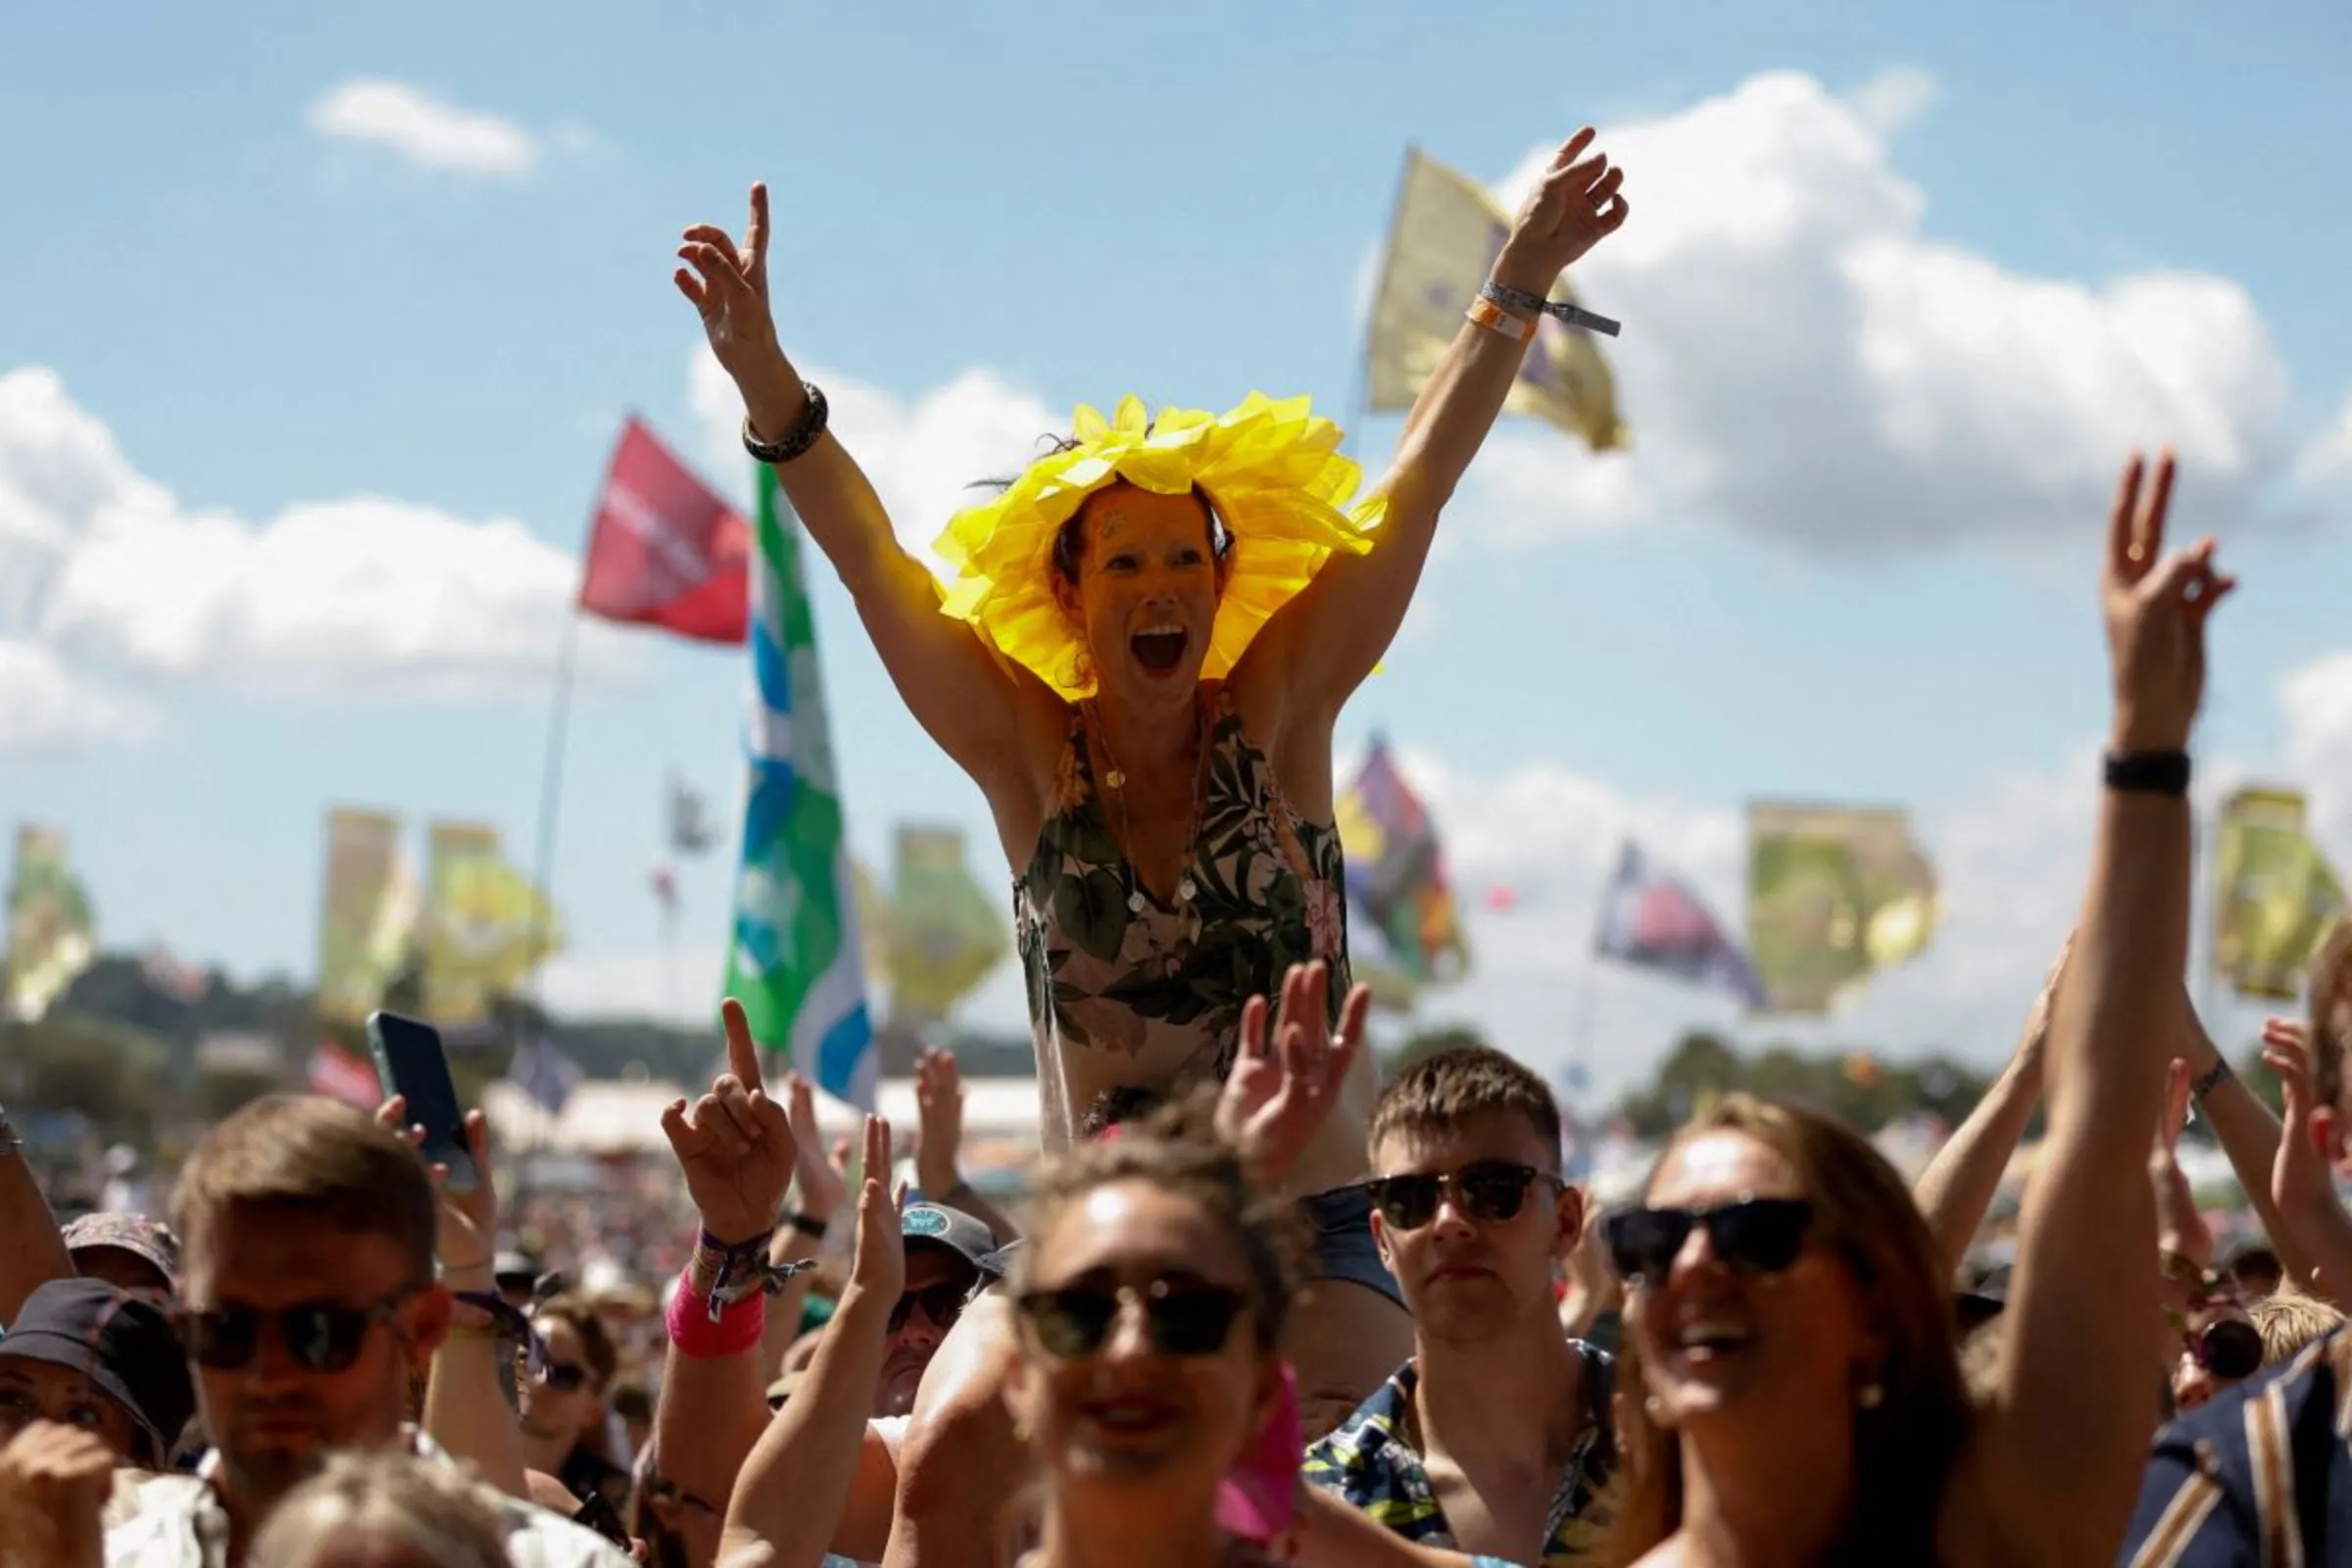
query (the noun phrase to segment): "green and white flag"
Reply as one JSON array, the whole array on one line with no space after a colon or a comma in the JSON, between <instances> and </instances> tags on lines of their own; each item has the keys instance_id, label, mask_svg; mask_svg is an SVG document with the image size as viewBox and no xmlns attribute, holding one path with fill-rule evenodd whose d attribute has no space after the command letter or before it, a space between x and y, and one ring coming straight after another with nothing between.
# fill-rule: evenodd
<instances>
[{"instance_id":1,"label":"green and white flag","mask_svg":"<svg viewBox=\"0 0 2352 1568\"><path fill-rule=\"evenodd\" d=\"M757 476L758 508L749 633L752 675L746 745L749 778L725 992L744 1005L753 1037L763 1050L787 1050L795 1067L829 1094L870 1110L874 1102L877 1069L840 791L829 735L811 612L800 564L800 529L769 466L760 465Z\"/></svg>"}]
</instances>

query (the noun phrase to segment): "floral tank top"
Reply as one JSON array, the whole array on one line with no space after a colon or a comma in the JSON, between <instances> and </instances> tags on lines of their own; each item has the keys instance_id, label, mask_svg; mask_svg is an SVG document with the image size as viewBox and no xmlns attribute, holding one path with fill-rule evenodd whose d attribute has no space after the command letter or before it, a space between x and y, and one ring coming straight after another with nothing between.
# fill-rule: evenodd
<instances>
[{"instance_id":1,"label":"floral tank top","mask_svg":"<svg viewBox=\"0 0 2352 1568\"><path fill-rule=\"evenodd\" d=\"M1254 995L1274 999L1290 966L1322 958L1332 969L1326 995L1333 1024L1349 986L1342 848L1336 828L1307 821L1291 809L1266 756L1247 734L1221 684L1212 694L1193 855L1174 904L1164 904L1131 871L1110 828L1094 775L1083 713L1074 708L1056 800L1026 871L1014 880L1015 921L1051 1146L1085 1107L1068 1104L1064 1056L1090 1051L1134 1059L1154 1087L1167 1088L1166 1063L1179 1062L1172 1079L1223 1078L1235 1057L1242 1007ZM1101 1061L1089 1078L1119 1068Z\"/></svg>"}]
</instances>

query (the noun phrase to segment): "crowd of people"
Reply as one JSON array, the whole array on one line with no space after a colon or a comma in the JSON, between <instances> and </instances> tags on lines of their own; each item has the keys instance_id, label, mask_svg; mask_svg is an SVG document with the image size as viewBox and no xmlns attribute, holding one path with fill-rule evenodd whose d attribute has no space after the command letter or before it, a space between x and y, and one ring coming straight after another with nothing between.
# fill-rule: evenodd
<instances>
[{"instance_id":1,"label":"crowd of people","mask_svg":"<svg viewBox=\"0 0 2352 1568\"><path fill-rule=\"evenodd\" d=\"M1797 1104L1736 1094L1696 1107L1627 1205L1599 1214L1563 1171L1560 1112L1544 1081L1502 1053L1465 1046L1380 1081L1362 1045L1367 994L1349 981L1331 771L1335 716L1397 630L1445 506L1499 411L1561 270L1625 221L1622 176L1580 131L1551 160L1372 489L1304 404L1254 397L1230 414L1080 410L1070 437L949 528L946 594L911 555L776 339L765 275L766 193L755 186L749 231L687 230L677 279L747 406L744 435L842 578L907 707L986 795L1011 866L1045 1111L1043 1165L1017 1214L982 1199L956 1170L954 1064L928 1058L914 1149L870 1117L859 1148L826 1149L805 1081L769 1081L740 1006L726 1004L727 1070L662 1114L675 1173L621 1206L502 1189L479 1112L464 1128L480 1181L450 1183L396 1098L372 1117L310 1097L258 1100L203 1134L160 1212L56 1219L0 1115L0 1568L663 1564L1188 1568L1202 1564L2310 1563L2352 1560L2352 1337L2342 1329L2352 1229L2331 1179L2351 1118L2352 926L2316 960L2310 1013L2265 1033L2283 1117L2235 1078L2188 1004L2189 742L2204 689L2206 620L2231 587L2209 541L2167 551L2173 463L2128 463L2107 523L2098 582L2114 694L2096 838L2079 919L1995 1087L1912 1184L1849 1128ZM2218 1260L2176 1157L2192 1105L2228 1150L2267 1245ZM2006 1263L1968 1267L2001 1174L2037 1109L2047 1129Z\"/></svg>"}]
</instances>

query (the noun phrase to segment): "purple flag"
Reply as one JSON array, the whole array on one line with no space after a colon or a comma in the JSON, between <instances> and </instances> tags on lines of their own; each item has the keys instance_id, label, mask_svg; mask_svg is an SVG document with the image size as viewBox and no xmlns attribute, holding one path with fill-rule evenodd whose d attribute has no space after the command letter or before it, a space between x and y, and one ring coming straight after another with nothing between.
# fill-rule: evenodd
<instances>
[{"instance_id":1,"label":"purple flag","mask_svg":"<svg viewBox=\"0 0 2352 1568\"><path fill-rule=\"evenodd\" d=\"M1740 996L1751 1008L1764 1005L1764 991L1745 954L1730 939L1700 900L1675 876L1653 866L1638 843L1626 841L1615 875L1604 894L1594 953Z\"/></svg>"}]
</instances>

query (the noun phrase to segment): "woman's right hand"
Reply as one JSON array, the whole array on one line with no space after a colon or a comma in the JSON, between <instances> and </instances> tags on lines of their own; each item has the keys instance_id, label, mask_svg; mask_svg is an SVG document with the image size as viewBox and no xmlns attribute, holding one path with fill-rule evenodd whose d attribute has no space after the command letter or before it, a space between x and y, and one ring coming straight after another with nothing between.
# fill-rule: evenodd
<instances>
[{"instance_id":1,"label":"woman's right hand","mask_svg":"<svg viewBox=\"0 0 2352 1568\"><path fill-rule=\"evenodd\" d=\"M795 1173L798 1148L784 1108L765 1095L759 1056L741 1003L730 997L721 1005L731 1070L714 1080L709 1093L691 1105L682 1099L665 1107L661 1121L705 1228L721 1246L743 1242L772 1230Z\"/></svg>"},{"instance_id":2,"label":"woman's right hand","mask_svg":"<svg viewBox=\"0 0 2352 1568\"><path fill-rule=\"evenodd\" d=\"M2213 540L2209 537L2184 550L2164 556L2165 525L2174 480L2174 458L2163 452L2143 498L2144 460L2135 453L2124 468L2111 512L2101 590L2115 683L2112 749L2119 754L2182 751L2201 702L2206 667L2204 628L2212 608L2236 585L2234 579L2215 571Z\"/></svg>"},{"instance_id":3,"label":"woman's right hand","mask_svg":"<svg viewBox=\"0 0 2352 1568\"><path fill-rule=\"evenodd\" d=\"M768 294L765 256L769 231L767 191L763 183L755 183L751 189L749 221L741 247L718 225L699 224L685 230L677 254L687 265L673 273L677 287L698 310L713 354L741 389L771 382L786 368L775 331ZM784 432L763 430L760 432L772 440Z\"/></svg>"}]
</instances>

